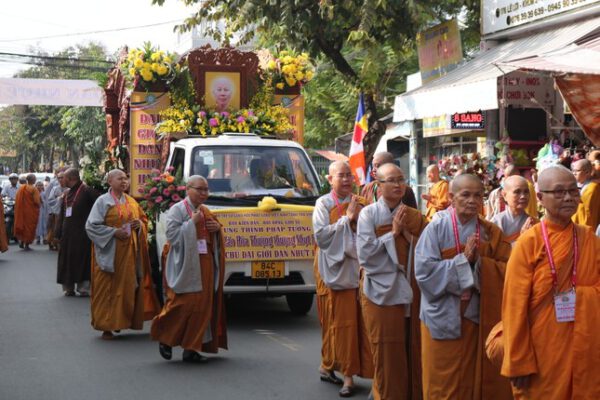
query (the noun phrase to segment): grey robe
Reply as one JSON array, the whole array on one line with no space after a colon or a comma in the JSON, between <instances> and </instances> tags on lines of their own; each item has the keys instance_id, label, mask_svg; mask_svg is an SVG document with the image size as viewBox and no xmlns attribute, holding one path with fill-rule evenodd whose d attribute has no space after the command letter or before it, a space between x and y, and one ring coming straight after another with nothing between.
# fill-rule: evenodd
<instances>
[{"instance_id":1,"label":"grey robe","mask_svg":"<svg viewBox=\"0 0 600 400\"><path fill-rule=\"evenodd\" d=\"M185 293L198 292L202 291L202 285L200 261L197 248L197 236L196 227L188 213L185 204L181 201L173 206L168 212L166 218L166 235L167 239L170 244L170 248L166 262L166 278L168 286L177 294Z\"/></svg>"},{"instance_id":2,"label":"grey robe","mask_svg":"<svg viewBox=\"0 0 600 400\"><path fill-rule=\"evenodd\" d=\"M116 205L111 195L110 192L100 196L96 201L93 206L86 223L86 230L88 235L94 246L94 252L97 265L104 272L114 273L114 260L116 248L116 239L114 235L116 228L105 225L105 217L110 208ZM138 280L142 278L142 269L139 255L136 259L136 268ZM123 194L119 200L119 204L127 204L127 195ZM137 234L132 229L132 235Z\"/></svg>"},{"instance_id":3,"label":"grey robe","mask_svg":"<svg viewBox=\"0 0 600 400\"><path fill-rule=\"evenodd\" d=\"M445 210L437 213L437 217L428 224L418 240L415 253L415 277L421 292L421 302L420 319L425 323L434 339L458 339L461 334L461 317L460 306L462 293L468 289L475 288L463 317L479 324L479 272L480 260L478 259L472 269L463 252L450 259L442 259L442 250L455 247L455 243L450 210ZM457 221L460 242L464 244L471 235L476 232L477 216L464 225ZM482 227L480 232L482 241L486 240L484 236L486 231Z\"/></svg>"},{"instance_id":4,"label":"grey robe","mask_svg":"<svg viewBox=\"0 0 600 400\"><path fill-rule=\"evenodd\" d=\"M359 215L357 233L357 244L359 263L364 269L363 291L369 300L377 305L388 306L411 303L413 299L413 293L410 283L410 272L405 266L400 264L397 255L393 233L389 232L379 237L376 236L376 227L391 224L399 206L392 213L382 197L376 203L371 204L363 209ZM409 252L408 264L411 265L412 248Z\"/></svg>"},{"instance_id":5,"label":"grey robe","mask_svg":"<svg viewBox=\"0 0 600 400\"><path fill-rule=\"evenodd\" d=\"M529 217L527 213L523 211L521 214L517 215L512 214L508 208L506 210L496 215L492 218L491 222L498 226L503 232L505 236L510 236L520 231L523 226Z\"/></svg>"},{"instance_id":6,"label":"grey robe","mask_svg":"<svg viewBox=\"0 0 600 400\"><path fill-rule=\"evenodd\" d=\"M359 283L359 266L356 251L355 234L351 228L349 218L345 215L332 224L330 222L330 212L336 204L331 194L326 194L317 200L313 214L313 227L315 240L318 247L318 263L319 273L326 286L334 290L358 289ZM347 203L351 201L351 195L343 199L339 199L340 203Z\"/></svg>"}]
</instances>

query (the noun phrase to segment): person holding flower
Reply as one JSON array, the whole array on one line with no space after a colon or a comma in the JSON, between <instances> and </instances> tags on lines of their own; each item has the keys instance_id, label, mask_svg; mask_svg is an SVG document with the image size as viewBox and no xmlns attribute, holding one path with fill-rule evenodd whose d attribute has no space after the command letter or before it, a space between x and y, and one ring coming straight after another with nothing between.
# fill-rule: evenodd
<instances>
[{"instance_id":1,"label":"person holding flower","mask_svg":"<svg viewBox=\"0 0 600 400\"><path fill-rule=\"evenodd\" d=\"M114 338L113 333L124 329L142 329L144 320L152 319L160 310L151 277L147 241L147 217L135 199L125 193L129 186L128 178L123 171L116 169L108 173L109 192L99 197L94 204L86 223L86 231L93 244L92 255L91 322L94 329L103 331L102 338L108 340Z\"/></svg>"},{"instance_id":2,"label":"person holding flower","mask_svg":"<svg viewBox=\"0 0 600 400\"><path fill-rule=\"evenodd\" d=\"M198 352L217 353L219 348L227 349L227 342L223 292L225 258L222 226L213 214L203 205L209 193L207 180L203 176L195 175L189 178L186 188L186 198L172 207L167 214L166 233L168 243L165 247L166 258L165 275L167 286L166 292L167 298L161 313L152 320L151 338L159 342L159 354L169 361L172 357L172 347L180 346L184 349L182 358L184 362L201 362L207 360Z\"/></svg>"}]
</instances>

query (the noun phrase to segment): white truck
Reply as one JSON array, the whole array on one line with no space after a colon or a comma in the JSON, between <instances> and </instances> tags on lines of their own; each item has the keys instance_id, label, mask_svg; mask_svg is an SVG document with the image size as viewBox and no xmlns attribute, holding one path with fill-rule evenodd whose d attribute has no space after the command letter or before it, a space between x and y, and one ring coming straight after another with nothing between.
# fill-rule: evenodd
<instances>
[{"instance_id":1,"label":"white truck","mask_svg":"<svg viewBox=\"0 0 600 400\"><path fill-rule=\"evenodd\" d=\"M224 290L226 294L252 293L273 296L285 295L291 312L305 315L311 308L315 291L315 284L313 268L314 254L314 243L311 217L314 204L319 195L320 185L318 175L302 145L291 141L265 138L253 134L227 133L218 136L187 138L172 142L167 166L181 172L185 181L194 174L207 177L210 193L206 204L224 226L226 258ZM157 237L159 250L165 242L164 231L158 224Z\"/></svg>"}]
</instances>

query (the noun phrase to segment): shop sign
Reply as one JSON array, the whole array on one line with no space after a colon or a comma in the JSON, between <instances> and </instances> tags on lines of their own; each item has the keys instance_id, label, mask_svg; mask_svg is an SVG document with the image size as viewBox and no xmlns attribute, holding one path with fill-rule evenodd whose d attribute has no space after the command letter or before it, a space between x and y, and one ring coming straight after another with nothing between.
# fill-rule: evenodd
<instances>
[{"instance_id":1,"label":"shop sign","mask_svg":"<svg viewBox=\"0 0 600 400\"><path fill-rule=\"evenodd\" d=\"M157 93L133 92L131 96L130 135L130 192L132 196L139 196L147 178L152 169L159 168L161 156L162 144L158 144L154 128L159 121L159 112L170 106L170 97L165 93Z\"/></svg>"},{"instance_id":2,"label":"shop sign","mask_svg":"<svg viewBox=\"0 0 600 400\"><path fill-rule=\"evenodd\" d=\"M452 129L460 129L479 130L483 130L485 127L485 121L484 114L481 110L477 112L457 113L453 114L450 120Z\"/></svg>"},{"instance_id":3,"label":"shop sign","mask_svg":"<svg viewBox=\"0 0 600 400\"><path fill-rule=\"evenodd\" d=\"M529 74L522 72L513 72L503 77L498 78L498 99L505 102L506 105L518 105L529 108L538 108L542 106L546 107L554 105L555 96L553 82L552 78L533 74ZM502 93L504 88L505 94Z\"/></svg>"},{"instance_id":4,"label":"shop sign","mask_svg":"<svg viewBox=\"0 0 600 400\"><path fill-rule=\"evenodd\" d=\"M269 260L297 260L314 259L314 250L315 246L312 228L312 211L263 211L255 210L216 210L212 211L219 217L219 222L223 225L224 237L225 256L228 261Z\"/></svg>"},{"instance_id":5,"label":"shop sign","mask_svg":"<svg viewBox=\"0 0 600 400\"><path fill-rule=\"evenodd\" d=\"M419 67L423 83L433 80L445 74L456 67L463 59L461 40L457 20L453 19L433 27L417 34L417 44L419 63Z\"/></svg>"},{"instance_id":6,"label":"shop sign","mask_svg":"<svg viewBox=\"0 0 600 400\"><path fill-rule=\"evenodd\" d=\"M513 28L528 24L544 19L546 21L551 17L556 17L566 12L598 3L600 0L493 0L482 0L482 35L503 31L508 31Z\"/></svg>"},{"instance_id":7,"label":"shop sign","mask_svg":"<svg viewBox=\"0 0 600 400\"><path fill-rule=\"evenodd\" d=\"M440 116L423 118L423 137L433 137L451 134L452 132L450 128L450 117L447 113Z\"/></svg>"}]
</instances>

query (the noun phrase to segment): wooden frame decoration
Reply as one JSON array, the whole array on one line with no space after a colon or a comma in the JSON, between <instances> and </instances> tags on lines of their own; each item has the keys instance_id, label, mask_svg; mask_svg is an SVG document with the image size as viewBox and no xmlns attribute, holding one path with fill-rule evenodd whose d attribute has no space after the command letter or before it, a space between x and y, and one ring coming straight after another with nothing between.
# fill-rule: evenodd
<instances>
[{"instance_id":1,"label":"wooden frame decoration","mask_svg":"<svg viewBox=\"0 0 600 400\"><path fill-rule=\"evenodd\" d=\"M181 57L187 59L191 74L195 84L196 92L196 100L200 105L207 106L216 103L211 100L212 96L210 84L216 79L220 77L231 80L235 91L239 81L239 96L233 92L229 103L232 109L248 107L249 101L258 89L259 60L255 52L245 52L229 47L214 49L209 45L205 45L190 52ZM237 102L239 97L239 106Z\"/></svg>"}]
</instances>

